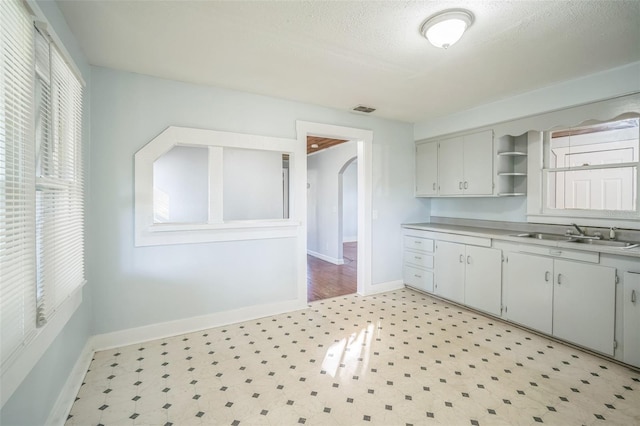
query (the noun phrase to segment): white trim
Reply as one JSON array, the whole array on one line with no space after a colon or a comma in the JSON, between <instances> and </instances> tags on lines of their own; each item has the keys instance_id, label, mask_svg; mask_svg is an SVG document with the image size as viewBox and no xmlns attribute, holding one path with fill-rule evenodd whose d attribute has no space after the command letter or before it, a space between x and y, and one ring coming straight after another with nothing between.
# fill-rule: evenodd
<instances>
[{"instance_id":1,"label":"white trim","mask_svg":"<svg viewBox=\"0 0 640 426\"><path fill-rule=\"evenodd\" d=\"M343 265L344 263L344 259L340 259L325 255L311 250L307 250L307 254L327 262L337 265Z\"/></svg>"},{"instance_id":2,"label":"white trim","mask_svg":"<svg viewBox=\"0 0 640 426\"><path fill-rule=\"evenodd\" d=\"M343 237L343 243L346 243L357 242L357 236L358 235L354 236Z\"/></svg>"},{"instance_id":3,"label":"white trim","mask_svg":"<svg viewBox=\"0 0 640 426\"><path fill-rule=\"evenodd\" d=\"M358 237L357 290L358 294L365 295L373 293L371 284L372 240L372 171L373 131L369 130L348 127L302 121L296 121L297 137L300 144L306 147L306 140L308 135L351 140L357 141L358 175ZM300 291L306 298L307 293L306 280L306 268L299 271L301 275L300 282ZM305 192L305 201L300 205L304 210L304 225L305 235L303 240L305 245L301 247L302 253L306 253L306 190ZM302 179L306 183L306 170Z\"/></svg>"},{"instance_id":4,"label":"white trim","mask_svg":"<svg viewBox=\"0 0 640 426\"><path fill-rule=\"evenodd\" d=\"M269 304L245 307L237 309L161 323L152 324L145 326L96 335L91 338L91 346L96 351L145 342L226 325L308 308L307 303L299 300L291 300Z\"/></svg>"},{"instance_id":5,"label":"white trim","mask_svg":"<svg viewBox=\"0 0 640 426\"><path fill-rule=\"evenodd\" d=\"M61 305L49 319L46 325L38 330L34 338L24 347L19 351L19 355L7 363L8 364L2 368L6 368L2 375L0 382L0 396L1 402L0 406L3 406L31 371L67 323L82 302L82 288L77 290L65 301Z\"/></svg>"},{"instance_id":6,"label":"white trim","mask_svg":"<svg viewBox=\"0 0 640 426\"><path fill-rule=\"evenodd\" d=\"M371 291L369 295L382 293L386 292L393 291L405 288L404 280L396 280L375 284L371 286Z\"/></svg>"},{"instance_id":7,"label":"white trim","mask_svg":"<svg viewBox=\"0 0 640 426\"><path fill-rule=\"evenodd\" d=\"M169 224L163 225L155 224L153 218L153 162L175 146L187 146L202 147L217 148L227 147L287 153L292 157L290 173L296 174L298 170L303 170L306 176L306 144L300 147L298 140L265 136L184 127L170 126L150 141L135 154L134 161L135 203L134 207L135 227L135 246L144 246L246 240L273 238L293 238L300 234L304 219L296 211L296 190L306 194L306 189L297 185L290 197L290 220L268 220L232 221L224 223L216 223L222 220L222 212L209 211L210 224ZM221 199L220 186L211 185L210 194L217 198L210 202L219 208ZM213 170L221 170L219 163L221 155L210 155L210 161L219 161ZM155 232L167 230L171 232Z\"/></svg>"},{"instance_id":8,"label":"white trim","mask_svg":"<svg viewBox=\"0 0 640 426\"><path fill-rule=\"evenodd\" d=\"M65 423L82 385L85 376L89 368L95 352L92 348L91 337L85 345L70 374L67 380L63 386L57 399L46 421L46 425L63 426Z\"/></svg>"},{"instance_id":9,"label":"white trim","mask_svg":"<svg viewBox=\"0 0 640 426\"><path fill-rule=\"evenodd\" d=\"M86 87L86 83L81 72L70 54L54 30L43 12L35 0L24 0L33 15L34 21L38 23L37 27L47 35L60 52L62 57L72 71L83 87Z\"/></svg>"}]
</instances>

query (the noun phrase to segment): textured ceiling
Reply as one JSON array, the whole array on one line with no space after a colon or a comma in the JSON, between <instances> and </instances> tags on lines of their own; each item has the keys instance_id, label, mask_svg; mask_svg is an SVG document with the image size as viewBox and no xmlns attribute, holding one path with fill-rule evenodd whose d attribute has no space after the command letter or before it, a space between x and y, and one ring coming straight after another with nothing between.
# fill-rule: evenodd
<instances>
[{"instance_id":1,"label":"textured ceiling","mask_svg":"<svg viewBox=\"0 0 640 426\"><path fill-rule=\"evenodd\" d=\"M183 81L224 87L347 110L360 103L378 109L371 115L411 122L422 121L567 80L640 60L640 1L602 0L543 1L539 0L475 1L151 1L58 0L61 9L91 64ZM475 22L459 43L446 50L433 48L419 33L420 24L428 17L441 10L461 7L468 9L475 15Z\"/></svg>"}]
</instances>

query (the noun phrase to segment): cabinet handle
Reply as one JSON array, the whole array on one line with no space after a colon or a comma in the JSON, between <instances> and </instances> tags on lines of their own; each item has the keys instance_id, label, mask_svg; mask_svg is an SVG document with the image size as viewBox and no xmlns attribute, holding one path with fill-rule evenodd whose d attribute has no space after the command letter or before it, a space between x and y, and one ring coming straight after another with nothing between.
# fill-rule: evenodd
<instances>
[{"instance_id":1,"label":"cabinet handle","mask_svg":"<svg viewBox=\"0 0 640 426\"><path fill-rule=\"evenodd\" d=\"M631 302L635 304L636 302L636 291L634 290L632 290L631 295Z\"/></svg>"},{"instance_id":2,"label":"cabinet handle","mask_svg":"<svg viewBox=\"0 0 640 426\"><path fill-rule=\"evenodd\" d=\"M459 257L459 262L462 263L464 263L464 257L461 253Z\"/></svg>"},{"instance_id":3,"label":"cabinet handle","mask_svg":"<svg viewBox=\"0 0 640 426\"><path fill-rule=\"evenodd\" d=\"M557 281L558 285L561 285L561 279L562 275L560 274L558 274Z\"/></svg>"},{"instance_id":4,"label":"cabinet handle","mask_svg":"<svg viewBox=\"0 0 640 426\"><path fill-rule=\"evenodd\" d=\"M464 183L464 188L465 190L468 189L468 183L466 180Z\"/></svg>"},{"instance_id":5,"label":"cabinet handle","mask_svg":"<svg viewBox=\"0 0 640 426\"><path fill-rule=\"evenodd\" d=\"M545 273L545 281L548 282L549 282L550 277L550 273L551 272L547 271Z\"/></svg>"},{"instance_id":6,"label":"cabinet handle","mask_svg":"<svg viewBox=\"0 0 640 426\"><path fill-rule=\"evenodd\" d=\"M417 274L414 274L414 277L418 278L422 278L422 276Z\"/></svg>"},{"instance_id":7,"label":"cabinet handle","mask_svg":"<svg viewBox=\"0 0 640 426\"><path fill-rule=\"evenodd\" d=\"M423 258L419 256L414 256L414 259L419 260L421 260Z\"/></svg>"},{"instance_id":8,"label":"cabinet handle","mask_svg":"<svg viewBox=\"0 0 640 426\"><path fill-rule=\"evenodd\" d=\"M461 180L459 183L459 189L462 190L463 188L463 183Z\"/></svg>"},{"instance_id":9,"label":"cabinet handle","mask_svg":"<svg viewBox=\"0 0 640 426\"><path fill-rule=\"evenodd\" d=\"M433 185L433 189L435 192L436 188L436 184L434 181Z\"/></svg>"},{"instance_id":10,"label":"cabinet handle","mask_svg":"<svg viewBox=\"0 0 640 426\"><path fill-rule=\"evenodd\" d=\"M471 264L471 257L469 256L467 256L467 264Z\"/></svg>"}]
</instances>

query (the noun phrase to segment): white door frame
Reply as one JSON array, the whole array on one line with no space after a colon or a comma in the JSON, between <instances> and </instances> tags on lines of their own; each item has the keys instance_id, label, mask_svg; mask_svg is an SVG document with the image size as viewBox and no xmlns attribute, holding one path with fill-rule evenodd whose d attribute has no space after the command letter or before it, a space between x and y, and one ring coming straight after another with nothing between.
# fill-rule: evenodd
<instances>
[{"instance_id":1,"label":"white door frame","mask_svg":"<svg viewBox=\"0 0 640 426\"><path fill-rule=\"evenodd\" d=\"M307 139L309 135L338 139L343 139L357 141L358 173L358 226L357 235L358 239L357 250L357 293L361 295L372 294L371 269L371 249L372 175L372 153L373 131L369 130L319 123L300 121L296 121L297 140L301 145L306 147ZM300 262L298 270L298 295L304 295L305 301L307 297L307 279L306 256L307 249L306 232L307 227L306 212L307 205L305 192L305 200L299 204L305 211L299 217L304 218L299 246L300 259L304 259L304 262Z\"/></svg>"}]
</instances>

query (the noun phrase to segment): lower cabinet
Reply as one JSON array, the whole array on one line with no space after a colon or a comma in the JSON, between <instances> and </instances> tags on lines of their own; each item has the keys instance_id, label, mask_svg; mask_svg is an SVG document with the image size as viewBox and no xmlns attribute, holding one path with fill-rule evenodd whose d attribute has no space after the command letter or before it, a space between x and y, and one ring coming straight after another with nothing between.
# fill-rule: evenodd
<instances>
[{"instance_id":1,"label":"lower cabinet","mask_svg":"<svg viewBox=\"0 0 640 426\"><path fill-rule=\"evenodd\" d=\"M436 248L437 253L435 257L435 294L459 303L464 303L465 264L465 245L461 244L441 241L436 241Z\"/></svg>"},{"instance_id":2,"label":"lower cabinet","mask_svg":"<svg viewBox=\"0 0 640 426\"><path fill-rule=\"evenodd\" d=\"M442 241L436 241L435 268L435 294L456 302L465 304L471 307L499 316L501 312L501 251L495 249Z\"/></svg>"},{"instance_id":3,"label":"lower cabinet","mask_svg":"<svg viewBox=\"0 0 640 426\"><path fill-rule=\"evenodd\" d=\"M404 235L404 243L403 280L405 284L420 290L430 292L434 292L434 276L433 272L434 262L433 256L434 246L434 240L415 235Z\"/></svg>"},{"instance_id":4,"label":"lower cabinet","mask_svg":"<svg viewBox=\"0 0 640 426\"><path fill-rule=\"evenodd\" d=\"M610 355L614 355L615 288L616 268L520 253L509 253L507 258L505 292L506 318L510 320L579 345Z\"/></svg>"},{"instance_id":5,"label":"lower cabinet","mask_svg":"<svg viewBox=\"0 0 640 426\"><path fill-rule=\"evenodd\" d=\"M505 269L505 317L509 320L548 334L552 334L553 296L553 258L517 253L509 253Z\"/></svg>"},{"instance_id":6,"label":"lower cabinet","mask_svg":"<svg viewBox=\"0 0 640 426\"><path fill-rule=\"evenodd\" d=\"M623 305L623 361L627 363L640 367L640 273L630 272L626 272L624 276Z\"/></svg>"},{"instance_id":7,"label":"lower cabinet","mask_svg":"<svg viewBox=\"0 0 640 426\"><path fill-rule=\"evenodd\" d=\"M554 260L554 267L553 335L609 355L614 355L615 297L615 268L580 263L563 260Z\"/></svg>"}]
</instances>

